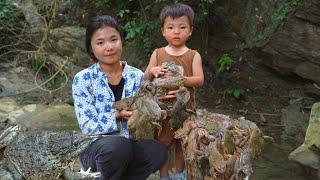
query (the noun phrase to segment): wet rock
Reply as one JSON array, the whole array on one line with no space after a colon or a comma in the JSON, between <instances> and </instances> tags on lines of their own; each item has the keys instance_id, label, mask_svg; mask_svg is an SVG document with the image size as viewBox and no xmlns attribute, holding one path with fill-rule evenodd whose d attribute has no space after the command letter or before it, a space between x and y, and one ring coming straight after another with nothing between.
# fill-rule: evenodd
<instances>
[{"instance_id":1,"label":"wet rock","mask_svg":"<svg viewBox=\"0 0 320 180\"><path fill-rule=\"evenodd\" d=\"M13 94L27 90L35 87L34 84L33 80L34 78L32 74L26 68L22 67L19 66L14 68L11 64L7 63L1 63L0 66L0 87L1 85L0 97L2 97L6 96L10 94Z\"/></svg>"},{"instance_id":2,"label":"wet rock","mask_svg":"<svg viewBox=\"0 0 320 180\"><path fill-rule=\"evenodd\" d=\"M310 0L306 1L301 1L301 8L299 8L295 14L295 16L302 19L306 21L308 21L315 24L320 24L320 13L319 8L320 10L320 4L318 0Z\"/></svg>"},{"instance_id":3,"label":"wet rock","mask_svg":"<svg viewBox=\"0 0 320 180\"><path fill-rule=\"evenodd\" d=\"M3 97L5 98L1 98L0 101L0 112L4 113L8 113L15 110L19 109L19 107L17 103L16 104L15 100L9 97Z\"/></svg>"},{"instance_id":4,"label":"wet rock","mask_svg":"<svg viewBox=\"0 0 320 180\"><path fill-rule=\"evenodd\" d=\"M51 52L58 52L58 53L63 55L69 57L71 62L77 65L83 65L87 63L89 58L86 53L84 40L85 42L85 29L80 27L70 26L68 27L62 27L56 28L51 30L49 38L50 44L47 44L46 50L47 49Z\"/></svg>"},{"instance_id":5,"label":"wet rock","mask_svg":"<svg viewBox=\"0 0 320 180\"><path fill-rule=\"evenodd\" d=\"M320 131L320 103L315 103L312 108L310 118L309 124L306 135L305 140L305 144L309 146L316 145L319 149L320 147L320 137L319 139Z\"/></svg>"},{"instance_id":6,"label":"wet rock","mask_svg":"<svg viewBox=\"0 0 320 180\"><path fill-rule=\"evenodd\" d=\"M308 146L304 144L303 144L300 146L292 152L291 152L289 156L289 160L295 161L298 162L303 165L306 166L310 167L314 169L319 169L320 167L319 159L317 154L316 154L308 148Z\"/></svg>"},{"instance_id":7,"label":"wet rock","mask_svg":"<svg viewBox=\"0 0 320 180\"><path fill-rule=\"evenodd\" d=\"M300 144L304 141L304 138L308 124L309 114L305 112L301 111L302 107L302 103L301 101L297 101L292 104L282 110L281 121L281 123L284 127L284 131L282 135L283 139L289 142L292 142L291 146L293 146L290 148L293 148Z\"/></svg>"},{"instance_id":8,"label":"wet rock","mask_svg":"<svg viewBox=\"0 0 320 180\"><path fill-rule=\"evenodd\" d=\"M7 119L8 123L13 125L18 124L18 121L29 121L30 118L39 113L43 111L46 107L45 105L35 104L31 104L20 107L20 108L15 110L8 113Z\"/></svg>"},{"instance_id":9,"label":"wet rock","mask_svg":"<svg viewBox=\"0 0 320 180\"><path fill-rule=\"evenodd\" d=\"M292 152L290 153L289 158L291 160L299 163L310 168L320 170L320 164L319 159L320 153L319 148L320 150L320 137L319 139L320 131L320 103L315 103L312 108L310 117L309 124L306 134L305 140L303 144Z\"/></svg>"},{"instance_id":10,"label":"wet rock","mask_svg":"<svg viewBox=\"0 0 320 180\"><path fill-rule=\"evenodd\" d=\"M14 179L11 174L11 173L8 172L8 171L0 169L0 176L2 180L13 180Z\"/></svg>"},{"instance_id":11,"label":"wet rock","mask_svg":"<svg viewBox=\"0 0 320 180\"><path fill-rule=\"evenodd\" d=\"M65 130L79 130L78 125L76 118L75 113L73 106L66 104L59 104L61 105L45 106L37 105L37 107L34 111L30 112L26 112L26 108L24 105L24 111L27 113L20 115L22 116L17 117L17 122L18 124L22 124L29 129L34 130L50 130L54 131Z\"/></svg>"},{"instance_id":12,"label":"wet rock","mask_svg":"<svg viewBox=\"0 0 320 180\"><path fill-rule=\"evenodd\" d=\"M320 42L320 1L314 0L308 0L296 2L290 1L265 1L251 0L246 2L246 5L244 12L233 13L228 16L224 16L224 14L219 11L217 11L224 20L230 24L229 19L233 17L235 13L241 16L239 21L241 26L240 33L236 32L245 40L246 45L251 48L255 48L258 58L263 60L261 62L282 74L287 75L297 75L303 78L311 80L320 84L320 79L318 75L320 71L320 50L319 46ZM238 29L239 25L231 25L233 29ZM221 7L228 8L228 3L224 3ZM231 4L237 4L238 0L233 0Z\"/></svg>"},{"instance_id":13,"label":"wet rock","mask_svg":"<svg viewBox=\"0 0 320 180\"><path fill-rule=\"evenodd\" d=\"M8 118L8 113L9 113L16 110L20 108L17 104L14 99L7 97L3 97L5 98L0 99L0 123L2 123L7 122Z\"/></svg>"},{"instance_id":14,"label":"wet rock","mask_svg":"<svg viewBox=\"0 0 320 180\"><path fill-rule=\"evenodd\" d=\"M312 97L316 98L320 98L320 89L319 85L315 84L306 84L304 87L305 92Z\"/></svg>"},{"instance_id":15,"label":"wet rock","mask_svg":"<svg viewBox=\"0 0 320 180\"><path fill-rule=\"evenodd\" d=\"M42 18L38 11L36 6L34 5L33 0L7 0L6 3L16 6L17 8L21 10L25 17L25 18L29 25L31 33L37 33L42 31L45 26L45 22Z\"/></svg>"},{"instance_id":16,"label":"wet rock","mask_svg":"<svg viewBox=\"0 0 320 180\"><path fill-rule=\"evenodd\" d=\"M269 39L268 43L260 50L264 60L263 63L283 74L296 74L303 78L311 80L320 84L320 79L318 75L320 71L320 64L319 60L320 56L320 47L319 49L320 39L319 26L320 18L319 13L320 1L307 0L302 2L297 8L297 14L292 13L287 15L287 19Z\"/></svg>"},{"instance_id":17,"label":"wet rock","mask_svg":"<svg viewBox=\"0 0 320 180\"><path fill-rule=\"evenodd\" d=\"M21 124L31 130L50 130L54 131L67 130L79 130L79 129L75 114L74 107L68 104L62 104L47 106L49 105L35 104L31 104L20 106L11 98L8 97L0 99L0 123L8 123L13 125L17 124Z\"/></svg>"}]
</instances>

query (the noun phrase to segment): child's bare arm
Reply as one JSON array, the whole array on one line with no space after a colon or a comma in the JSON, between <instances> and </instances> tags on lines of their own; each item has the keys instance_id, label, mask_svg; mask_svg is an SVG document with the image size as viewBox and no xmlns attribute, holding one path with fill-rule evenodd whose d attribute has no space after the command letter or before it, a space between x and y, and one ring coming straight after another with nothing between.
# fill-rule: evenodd
<instances>
[{"instance_id":1,"label":"child's bare arm","mask_svg":"<svg viewBox=\"0 0 320 180\"><path fill-rule=\"evenodd\" d=\"M192 70L193 76L187 77L185 77L185 80L184 85L188 87L193 87L202 86L204 82L204 77L202 65L202 62L200 54L197 52L194 57L192 65Z\"/></svg>"},{"instance_id":2,"label":"child's bare arm","mask_svg":"<svg viewBox=\"0 0 320 180\"><path fill-rule=\"evenodd\" d=\"M164 74L168 71L166 68L167 67L161 66L157 66L156 51L154 51L151 56L150 59L149 63L144 73L144 77L146 80L150 80L154 78L154 77L158 78L157 77Z\"/></svg>"}]
</instances>

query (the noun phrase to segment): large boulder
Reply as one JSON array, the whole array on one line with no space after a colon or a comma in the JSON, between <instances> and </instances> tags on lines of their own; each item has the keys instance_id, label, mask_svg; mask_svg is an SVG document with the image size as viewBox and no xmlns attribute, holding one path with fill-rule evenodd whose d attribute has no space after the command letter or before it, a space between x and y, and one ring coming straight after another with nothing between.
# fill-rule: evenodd
<instances>
[{"instance_id":1,"label":"large boulder","mask_svg":"<svg viewBox=\"0 0 320 180\"><path fill-rule=\"evenodd\" d=\"M238 44L237 38L243 39L247 47L254 49L258 58L262 60L261 62L282 74L287 75L297 75L303 78L308 79L320 84L320 55L320 0L290 1L271 1L249 0L239 2L239 0L232 0L230 1L216 1L215 11L222 21L222 26L227 26L226 31L232 30L241 37L233 37L234 41L233 45L241 48L243 46ZM229 36L223 44L227 45L231 43ZM211 40L212 44L216 44L220 45L222 41L217 41ZM212 26L214 31L217 26ZM226 51L225 47L220 50ZM209 18L210 22L214 20ZM214 36L220 36L218 33Z\"/></svg>"},{"instance_id":2,"label":"large boulder","mask_svg":"<svg viewBox=\"0 0 320 180\"><path fill-rule=\"evenodd\" d=\"M293 16L288 19L288 20L277 32L272 35L267 45L262 48L263 56L265 64L282 73L287 74L296 74L304 78L312 80L320 84L320 77L316 75L320 73L320 50L319 46L320 42L320 34L317 34L317 25L296 18Z\"/></svg>"},{"instance_id":3,"label":"large boulder","mask_svg":"<svg viewBox=\"0 0 320 180\"><path fill-rule=\"evenodd\" d=\"M24 15L25 19L29 26L31 34L32 33L37 33L42 32L45 27L46 26L45 21L39 13L36 5L34 5L33 0L6 0L6 3L14 6L21 10Z\"/></svg>"},{"instance_id":4,"label":"large boulder","mask_svg":"<svg viewBox=\"0 0 320 180\"><path fill-rule=\"evenodd\" d=\"M299 147L289 154L289 159L298 163L316 170L320 170L319 152L320 146L320 102L313 104L313 106L311 112L309 123L306 134L304 143Z\"/></svg>"},{"instance_id":5,"label":"large boulder","mask_svg":"<svg viewBox=\"0 0 320 180\"><path fill-rule=\"evenodd\" d=\"M29 72L27 68L19 66L17 67L13 67L12 64L6 63L1 63L0 66L0 97L4 97L10 95L12 95L30 90L35 88L34 81L34 77L30 71Z\"/></svg>"},{"instance_id":6,"label":"large boulder","mask_svg":"<svg viewBox=\"0 0 320 180\"><path fill-rule=\"evenodd\" d=\"M66 57L70 57L69 61L70 61L74 64L79 66L83 66L88 63L89 58L87 54L86 55L85 40L85 28L73 26L68 26L70 27L62 27L56 28L51 30L49 35L48 40L51 43L48 43L46 49L50 52L57 53Z\"/></svg>"},{"instance_id":7,"label":"large boulder","mask_svg":"<svg viewBox=\"0 0 320 180\"><path fill-rule=\"evenodd\" d=\"M34 108L34 111L29 113L23 114L21 116L17 117L17 122L18 124L22 124L29 129L34 130L52 130L56 131L65 130L79 130L78 124L76 118L74 107L68 104L58 104L60 105L44 106L38 105L37 104L38 108ZM26 108L25 106L22 108Z\"/></svg>"},{"instance_id":8,"label":"large boulder","mask_svg":"<svg viewBox=\"0 0 320 180\"><path fill-rule=\"evenodd\" d=\"M78 124L76 118L74 107L68 104L47 105L37 104L30 104L21 106L16 103L14 99L7 97L0 99L0 124L9 124L13 125L18 124L22 125L30 130L51 130L55 131L66 130L79 130Z\"/></svg>"},{"instance_id":9,"label":"large boulder","mask_svg":"<svg viewBox=\"0 0 320 180\"><path fill-rule=\"evenodd\" d=\"M283 74L288 75L295 74L303 78L308 79L320 84L320 45L320 29L319 25L320 19L320 1L314 0L302 1L297 7L296 11L292 11L288 16L286 21L269 37L265 45L261 47L259 55L263 59L263 63Z\"/></svg>"},{"instance_id":10,"label":"large boulder","mask_svg":"<svg viewBox=\"0 0 320 180\"><path fill-rule=\"evenodd\" d=\"M309 115L308 113L302 111L303 103L302 101L296 101L287 107L283 109L282 110L281 119L281 123L284 127L284 130L282 135L282 139L289 143L291 147L290 150L291 150L296 147L300 144L304 142L304 139L307 127L308 127Z\"/></svg>"},{"instance_id":11,"label":"large boulder","mask_svg":"<svg viewBox=\"0 0 320 180\"><path fill-rule=\"evenodd\" d=\"M14 99L7 97L5 97L0 99L0 123L2 123L6 122L8 118L8 114L13 111L18 110L20 108L18 104L16 103Z\"/></svg>"}]
</instances>

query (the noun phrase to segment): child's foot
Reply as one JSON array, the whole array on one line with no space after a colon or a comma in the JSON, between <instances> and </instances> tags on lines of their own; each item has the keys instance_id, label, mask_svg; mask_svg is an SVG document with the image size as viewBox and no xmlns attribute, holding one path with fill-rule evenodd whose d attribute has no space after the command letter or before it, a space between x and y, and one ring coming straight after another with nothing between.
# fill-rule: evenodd
<instances>
[{"instance_id":1,"label":"child's foot","mask_svg":"<svg viewBox=\"0 0 320 180\"><path fill-rule=\"evenodd\" d=\"M160 180L173 180L172 177L168 176L164 176L160 177Z\"/></svg>"},{"instance_id":2,"label":"child's foot","mask_svg":"<svg viewBox=\"0 0 320 180\"><path fill-rule=\"evenodd\" d=\"M187 177L186 172L179 172L181 173L176 173L172 178L171 176L172 180L187 180Z\"/></svg>"}]
</instances>

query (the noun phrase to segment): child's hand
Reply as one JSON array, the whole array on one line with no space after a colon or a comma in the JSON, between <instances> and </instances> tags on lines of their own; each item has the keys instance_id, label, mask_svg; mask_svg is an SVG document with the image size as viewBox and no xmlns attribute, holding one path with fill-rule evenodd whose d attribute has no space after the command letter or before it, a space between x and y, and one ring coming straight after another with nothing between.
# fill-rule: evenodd
<instances>
[{"instance_id":1,"label":"child's hand","mask_svg":"<svg viewBox=\"0 0 320 180\"><path fill-rule=\"evenodd\" d=\"M206 136L207 134L208 136L208 133L205 129L201 128L199 128L198 130L197 128L198 140Z\"/></svg>"},{"instance_id":2,"label":"child's hand","mask_svg":"<svg viewBox=\"0 0 320 180\"><path fill-rule=\"evenodd\" d=\"M117 111L115 116L117 117L115 118L124 118L122 119L128 120L131 116L133 114L132 111L129 111L124 109L120 111Z\"/></svg>"},{"instance_id":3,"label":"child's hand","mask_svg":"<svg viewBox=\"0 0 320 180\"><path fill-rule=\"evenodd\" d=\"M150 68L149 72L155 77L158 78L158 77L167 73L168 73L168 70L166 66L157 66Z\"/></svg>"},{"instance_id":4,"label":"child's hand","mask_svg":"<svg viewBox=\"0 0 320 180\"><path fill-rule=\"evenodd\" d=\"M188 90L185 88L178 88L180 89L173 90L169 90L167 94L170 95L174 95L175 93L184 92Z\"/></svg>"}]
</instances>

